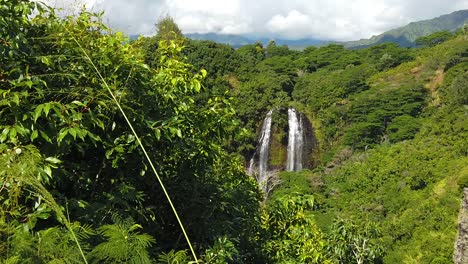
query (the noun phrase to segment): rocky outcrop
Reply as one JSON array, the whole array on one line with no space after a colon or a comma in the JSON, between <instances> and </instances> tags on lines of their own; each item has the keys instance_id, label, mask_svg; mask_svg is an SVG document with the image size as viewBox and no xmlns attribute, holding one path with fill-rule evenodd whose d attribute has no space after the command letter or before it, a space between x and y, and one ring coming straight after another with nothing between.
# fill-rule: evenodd
<instances>
[{"instance_id":1,"label":"rocky outcrop","mask_svg":"<svg viewBox=\"0 0 468 264\"><path fill-rule=\"evenodd\" d=\"M463 192L463 196L460 213L459 217L458 232L457 237L455 242L454 259L454 264L468 264L468 188L464 188Z\"/></svg>"}]
</instances>

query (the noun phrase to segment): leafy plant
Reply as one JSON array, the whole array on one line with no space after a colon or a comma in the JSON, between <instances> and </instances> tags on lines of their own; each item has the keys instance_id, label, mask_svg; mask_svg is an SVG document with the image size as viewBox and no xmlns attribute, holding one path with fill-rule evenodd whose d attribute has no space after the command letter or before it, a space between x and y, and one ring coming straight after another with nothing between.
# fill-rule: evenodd
<instances>
[{"instance_id":1,"label":"leafy plant","mask_svg":"<svg viewBox=\"0 0 468 264\"><path fill-rule=\"evenodd\" d=\"M325 243L321 231L316 225L309 211L313 206L314 197L310 195L293 195L288 196L284 196L270 202L262 215L262 226L264 230L266 242L263 248L269 255L272 260L277 263L292 263L298 261L302 263L328 263L329 261L324 250Z\"/></svg>"},{"instance_id":2,"label":"leafy plant","mask_svg":"<svg viewBox=\"0 0 468 264\"><path fill-rule=\"evenodd\" d=\"M136 224L130 219L121 219L117 216L113 216L115 224L109 225L104 225L98 228L98 233L102 235L106 240L95 246L92 251L91 254L93 261L97 263L152 263L148 250L155 241L154 238L147 234L142 234L137 231L143 227L137 224Z\"/></svg>"},{"instance_id":3,"label":"leafy plant","mask_svg":"<svg viewBox=\"0 0 468 264\"><path fill-rule=\"evenodd\" d=\"M332 224L328 238L329 244L328 249L333 257L337 259L339 263L356 263L360 264L367 263L374 263L382 260L384 250L381 244L381 234L379 229L375 223L366 223L363 225L358 225L350 221L339 219Z\"/></svg>"}]
</instances>

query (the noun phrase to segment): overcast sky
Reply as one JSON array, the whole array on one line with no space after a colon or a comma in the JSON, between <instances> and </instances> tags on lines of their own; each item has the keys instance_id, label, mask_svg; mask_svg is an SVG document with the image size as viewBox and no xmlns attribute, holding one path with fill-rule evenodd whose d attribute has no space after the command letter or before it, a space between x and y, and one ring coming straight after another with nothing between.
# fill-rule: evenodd
<instances>
[{"instance_id":1,"label":"overcast sky","mask_svg":"<svg viewBox=\"0 0 468 264\"><path fill-rule=\"evenodd\" d=\"M151 35L155 33L154 25L157 20L167 14L173 17L184 33L206 33L211 32L227 34L250 34L264 37L292 39L309 38L339 40L356 40L362 38L367 38L393 28L403 26L413 21L429 19L461 9L468 9L468 0L130 0L45 0L53 6L69 8L79 2L94 10L105 10L105 20L113 29L130 34Z\"/></svg>"}]
</instances>

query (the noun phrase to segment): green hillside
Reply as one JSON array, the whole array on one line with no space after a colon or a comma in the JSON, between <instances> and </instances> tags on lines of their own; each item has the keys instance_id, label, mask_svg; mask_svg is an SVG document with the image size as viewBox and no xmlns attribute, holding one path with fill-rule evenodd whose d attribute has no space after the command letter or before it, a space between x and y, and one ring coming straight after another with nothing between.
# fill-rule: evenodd
<instances>
[{"instance_id":1,"label":"green hillside","mask_svg":"<svg viewBox=\"0 0 468 264\"><path fill-rule=\"evenodd\" d=\"M422 84L426 92L425 104L417 121L409 117L394 118L388 126L388 137L384 136L375 148L365 151L351 151L345 147L337 151L328 163L304 177L323 182L321 189L316 191L321 203L317 219L325 229L333 217L349 218L359 222L373 221L380 224L382 235L382 244L386 249L384 263L452 263L453 246L456 233L461 191L468 176L468 114L466 110L468 82L467 40L459 38L422 52L416 61L405 63L387 72L373 76L370 80L371 89L351 99L349 104L358 103L361 97L371 98L372 94L379 96L386 94L386 90L407 89L406 83ZM418 132L411 126L419 123ZM400 142L400 136L409 138ZM399 108L403 109L406 104L401 104ZM459 61L454 66L451 61Z\"/></svg>"},{"instance_id":2,"label":"green hillside","mask_svg":"<svg viewBox=\"0 0 468 264\"><path fill-rule=\"evenodd\" d=\"M415 40L420 37L429 35L435 32L442 31L448 31L453 32L463 27L468 21L468 10L462 10L428 20L413 22L403 27L391 30L370 38L371 39L364 39L357 41L344 42L343 45L348 48L359 48L389 42L393 42L406 47L415 45Z\"/></svg>"}]
</instances>

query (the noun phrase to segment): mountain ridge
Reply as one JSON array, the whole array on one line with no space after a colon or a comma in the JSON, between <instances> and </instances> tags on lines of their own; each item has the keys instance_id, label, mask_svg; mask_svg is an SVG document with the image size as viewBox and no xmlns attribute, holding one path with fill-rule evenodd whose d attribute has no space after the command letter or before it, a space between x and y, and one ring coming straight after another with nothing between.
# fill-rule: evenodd
<instances>
[{"instance_id":1,"label":"mountain ridge","mask_svg":"<svg viewBox=\"0 0 468 264\"><path fill-rule=\"evenodd\" d=\"M306 38L295 40L291 40L278 38L256 37L245 35L222 34L216 33L189 33L184 35L195 40L207 40L230 45L236 48L246 45L253 44L257 42L267 45L273 39L277 45L286 45L293 49L300 49L309 46L321 46L333 43L340 44L348 48L362 48L380 44L386 42L392 42L404 47L415 46L415 40L420 37L428 35L438 31L446 30L452 32L462 28L464 24L468 23L468 9L453 11L451 14L445 14L435 18L412 22L404 26L387 31L367 39L363 39L352 41L335 41L310 38Z\"/></svg>"},{"instance_id":2,"label":"mountain ridge","mask_svg":"<svg viewBox=\"0 0 468 264\"><path fill-rule=\"evenodd\" d=\"M360 48L380 44L386 42L393 42L405 47L414 46L417 38L431 34L435 32L445 30L453 32L461 28L466 23L468 23L468 9L460 10L431 19L424 20L413 22L411 22L405 26L390 30L378 35L374 36L368 39L361 39L356 41L338 42L348 48Z\"/></svg>"},{"instance_id":3,"label":"mountain ridge","mask_svg":"<svg viewBox=\"0 0 468 264\"><path fill-rule=\"evenodd\" d=\"M275 41L277 45L286 45L293 48L296 47L305 47L315 45L322 45L327 43L328 41L316 39L309 38L305 38L294 40L290 40L278 38L272 38L262 37L258 38L249 36L228 34L208 33L189 33L184 35L190 39L199 40L208 40L230 45L237 48L238 47L251 44L258 42L262 43L263 45L267 45L271 40Z\"/></svg>"}]
</instances>

